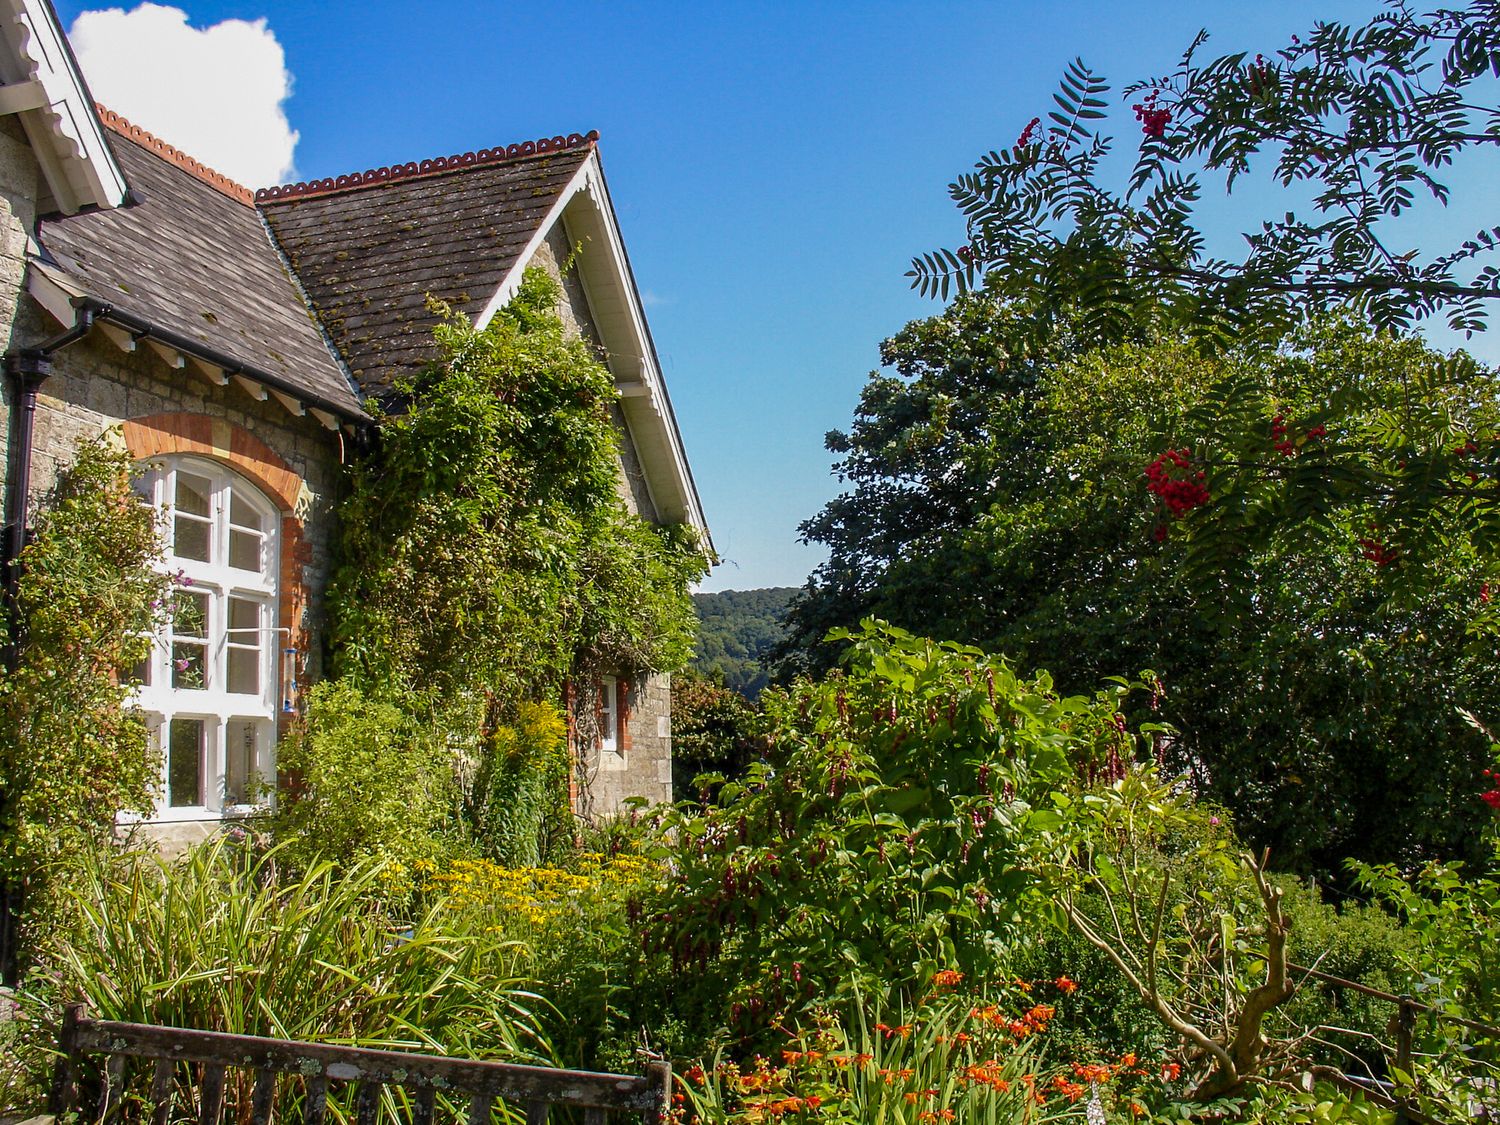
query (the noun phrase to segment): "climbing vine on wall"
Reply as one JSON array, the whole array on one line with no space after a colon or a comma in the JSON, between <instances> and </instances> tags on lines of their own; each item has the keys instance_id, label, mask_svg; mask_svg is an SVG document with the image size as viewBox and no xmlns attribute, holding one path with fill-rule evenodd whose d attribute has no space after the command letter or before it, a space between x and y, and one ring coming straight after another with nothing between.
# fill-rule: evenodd
<instances>
[{"instance_id":1,"label":"climbing vine on wall","mask_svg":"<svg viewBox=\"0 0 1500 1125\"><path fill-rule=\"evenodd\" d=\"M544 270L531 269L513 301L479 332L462 316L441 309L437 359L400 387L401 405L380 418L373 448L354 467L352 492L343 509L343 561L331 589L336 668L369 693L396 699L434 716L483 708L488 729L506 713L498 702L559 697L563 683L602 671L669 670L685 665L691 654L696 622L687 588L705 571L704 554L693 533L681 527L655 527L630 513L620 495L618 434L611 417L614 381L584 340L570 339L557 312L561 288Z\"/></svg>"},{"instance_id":2,"label":"climbing vine on wall","mask_svg":"<svg viewBox=\"0 0 1500 1125\"><path fill-rule=\"evenodd\" d=\"M168 579L156 565L161 547L153 513L131 490L129 456L103 439L84 441L41 512L31 540L20 556L21 575L15 603L17 649L13 667L0 676L0 879L13 891L26 887L34 900L58 858L76 850L78 844L106 840L114 830L116 811L150 812L159 761L148 750L148 732L141 712L129 706L124 681L150 650L150 637L168 598Z\"/></svg>"}]
</instances>

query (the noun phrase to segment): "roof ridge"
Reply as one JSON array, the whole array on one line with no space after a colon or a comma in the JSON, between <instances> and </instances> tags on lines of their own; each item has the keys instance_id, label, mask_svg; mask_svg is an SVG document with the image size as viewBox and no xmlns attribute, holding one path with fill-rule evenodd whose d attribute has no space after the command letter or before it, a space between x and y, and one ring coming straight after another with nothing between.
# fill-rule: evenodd
<instances>
[{"instance_id":1,"label":"roof ridge","mask_svg":"<svg viewBox=\"0 0 1500 1125\"><path fill-rule=\"evenodd\" d=\"M585 134L575 133L440 157L370 169L338 176L258 189L254 194L254 203L276 202L287 199L321 195L481 166L529 158L594 145L599 139L598 130L592 130Z\"/></svg>"},{"instance_id":2,"label":"roof ridge","mask_svg":"<svg viewBox=\"0 0 1500 1125\"><path fill-rule=\"evenodd\" d=\"M96 103L95 107L103 124L112 131L144 147L228 197L247 206L254 206L254 197L250 190L211 168L172 145L100 104Z\"/></svg>"}]
</instances>

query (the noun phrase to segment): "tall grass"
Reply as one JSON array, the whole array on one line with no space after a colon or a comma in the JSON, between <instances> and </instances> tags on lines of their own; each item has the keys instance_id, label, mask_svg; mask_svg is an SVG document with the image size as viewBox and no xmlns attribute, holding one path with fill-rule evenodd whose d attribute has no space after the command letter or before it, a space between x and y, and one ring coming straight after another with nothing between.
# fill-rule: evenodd
<instances>
[{"instance_id":1,"label":"tall grass","mask_svg":"<svg viewBox=\"0 0 1500 1125\"><path fill-rule=\"evenodd\" d=\"M58 923L46 937L37 969L21 998L35 1048L50 1041L61 1004L82 1000L95 1018L372 1047L407 1049L469 1057L547 1063L552 1051L539 1031L538 998L522 986L522 948L436 904L405 919L385 907L392 869L376 861L345 869L319 861L291 875L279 870L280 849L259 852L220 838L171 863L154 856L95 856L84 860ZM43 1050L32 1050L34 1070L51 1065Z\"/></svg>"}]
</instances>

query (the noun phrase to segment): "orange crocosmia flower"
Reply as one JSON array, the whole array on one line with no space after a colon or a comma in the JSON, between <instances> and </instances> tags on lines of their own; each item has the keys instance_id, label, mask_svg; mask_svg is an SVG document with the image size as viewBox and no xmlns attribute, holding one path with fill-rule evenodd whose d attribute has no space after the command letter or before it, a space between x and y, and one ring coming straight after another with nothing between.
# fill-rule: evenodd
<instances>
[{"instance_id":1,"label":"orange crocosmia flower","mask_svg":"<svg viewBox=\"0 0 1500 1125\"><path fill-rule=\"evenodd\" d=\"M689 1081L699 1084L703 1084L707 1078L701 1065L694 1064L685 1071L685 1078Z\"/></svg>"},{"instance_id":2,"label":"orange crocosmia flower","mask_svg":"<svg viewBox=\"0 0 1500 1125\"><path fill-rule=\"evenodd\" d=\"M1032 984L1019 978L1015 978L1013 983L1022 993L1029 993L1032 989Z\"/></svg>"},{"instance_id":3,"label":"orange crocosmia flower","mask_svg":"<svg viewBox=\"0 0 1500 1125\"><path fill-rule=\"evenodd\" d=\"M783 1050L782 1055L785 1062L789 1064L794 1064L803 1057L803 1053L793 1050Z\"/></svg>"},{"instance_id":4,"label":"orange crocosmia flower","mask_svg":"<svg viewBox=\"0 0 1500 1125\"><path fill-rule=\"evenodd\" d=\"M1138 1057L1132 1052L1123 1056L1121 1060L1121 1066L1127 1068L1135 1066Z\"/></svg>"},{"instance_id":5,"label":"orange crocosmia flower","mask_svg":"<svg viewBox=\"0 0 1500 1125\"><path fill-rule=\"evenodd\" d=\"M821 1097L814 1095L810 1095L805 1100L806 1105L811 1109L817 1110L822 1104Z\"/></svg>"},{"instance_id":6,"label":"orange crocosmia flower","mask_svg":"<svg viewBox=\"0 0 1500 1125\"><path fill-rule=\"evenodd\" d=\"M1065 975L1056 979L1055 984L1058 989L1066 994L1070 994L1074 992L1078 989L1078 984Z\"/></svg>"},{"instance_id":7,"label":"orange crocosmia flower","mask_svg":"<svg viewBox=\"0 0 1500 1125\"><path fill-rule=\"evenodd\" d=\"M1138 1103L1132 1101L1128 1103L1130 1112L1134 1116L1143 1116L1147 1112L1146 1108Z\"/></svg>"},{"instance_id":8,"label":"orange crocosmia flower","mask_svg":"<svg viewBox=\"0 0 1500 1125\"><path fill-rule=\"evenodd\" d=\"M829 1055L829 1061L839 1068L847 1068L851 1060L850 1056L846 1055Z\"/></svg>"},{"instance_id":9,"label":"orange crocosmia flower","mask_svg":"<svg viewBox=\"0 0 1500 1125\"><path fill-rule=\"evenodd\" d=\"M964 974L956 970L945 969L936 973L933 979L934 986L941 987L949 987L959 984L964 978Z\"/></svg>"},{"instance_id":10,"label":"orange crocosmia flower","mask_svg":"<svg viewBox=\"0 0 1500 1125\"><path fill-rule=\"evenodd\" d=\"M1163 1079L1170 1081L1176 1081L1180 1076L1181 1072L1181 1068L1179 1064L1175 1062L1168 1062L1162 1066L1162 1073Z\"/></svg>"},{"instance_id":11,"label":"orange crocosmia flower","mask_svg":"<svg viewBox=\"0 0 1500 1125\"><path fill-rule=\"evenodd\" d=\"M918 1100L918 1095L914 1092L907 1092L904 1097L907 1104L916 1104Z\"/></svg>"},{"instance_id":12,"label":"orange crocosmia flower","mask_svg":"<svg viewBox=\"0 0 1500 1125\"><path fill-rule=\"evenodd\" d=\"M880 1032L889 1032L890 1028L888 1025L882 1022L878 1022L874 1025L874 1029Z\"/></svg>"},{"instance_id":13,"label":"orange crocosmia flower","mask_svg":"<svg viewBox=\"0 0 1500 1125\"><path fill-rule=\"evenodd\" d=\"M914 1075L914 1070L909 1068L905 1068L897 1071L897 1075L900 1079L905 1080L909 1079Z\"/></svg>"},{"instance_id":14,"label":"orange crocosmia flower","mask_svg":"<svg viewBox=\"0 0 1500 1125\"><path fill-rule=\"evenodd\" d=\"M854 1062L861 1067L868 1065L873 1060L873 1055L866 1053L860 1053L855 1056Z\"/></svg>"},{"instance_id":15,"label":"orange crocosmia flower","mask_svg":"<svg viewBox=\"0 0 1500 1125\"><path fill-rule=\"evenodd\" d=\"M1029 1034L1032 1029L1028 1024L1018 1021L1012 1021L1008 1027L1009 1032L1018 1038L1023 1038Z\"/></svg>"},{"instance_id":16,"label":"orange crocosmia flower","mask_svg":"<svg viewBox=\"0 0 1500 1125\"><path fill-rule=\"evenodd\" d=\"M1113 1075L1111 1068L1104 1065L1084 1065L1075 1063L1073 1067L1075 1076L1088 1083L1100 1083L1109 1081Z\"/></svg>"}]
</instances>

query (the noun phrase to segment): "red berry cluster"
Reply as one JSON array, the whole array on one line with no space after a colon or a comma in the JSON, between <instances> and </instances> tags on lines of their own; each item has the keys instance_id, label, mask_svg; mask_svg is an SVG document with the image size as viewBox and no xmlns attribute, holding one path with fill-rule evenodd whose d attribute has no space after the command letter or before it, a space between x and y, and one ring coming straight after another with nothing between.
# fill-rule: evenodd
<instances>
[{"instance_id":1,"label":"red berry cluster","mask_svg":"<svg viewBox=\"0 0 1500 1125\"><path fill-rule=\"evenodd\" d=\"M1480 794L1480 799L1493 809L1500 810L1500 787L1494 787ZM1490 769L1485 769L1482 774L1494 785L1500 786L1500 775Z\"/></svg>"},{"instance_id":2,"label":"red berry cluster","mask_svg":"<svg viewBox=\"0 0 1500 1125\"><path fill-rule=\"evenodd\" d=\"M1399 551L1395 548L1387 545L1380 540L1372 536L1360 538L1358 542L1362 550L1363 557L1372 562L1378 567L1384 567L1396 562L1399 557Z\"/></svg>"},{"instance_id":3,"label":"red berry cluster","mask_svg":"<svg viewBox=\"0 0 1500 1125\"><path fill-rule=\"evenodd\" d=\"M1207 503L1211 496L1204 482L1207 476L1203 471L1190 472L1193 464L1186 450L1168 449L1146 467L1147 489L1161 500L1174 518L1180 518L1190 511Z\"/></svg>"},{"instance_id":4,"label":"red berry cluster","mask_svg":"<svg viewBox=\"0 0 1500 1125\"><path fill-rule=\"evenodd\" d=\"M1284 415L1278 414L1272 420L1270 430L1273 448L1284 456L1294 455L1298 447L1296 441L1288 427ZM1327 431L1325 425L1319 424L1308 429L1304 434L1305 441L1317 441L1326 437Z\"/></svg>"},{"instance_id":5,"label":"red berry cluster","mask_svg":"<svg viewBox=\"0 0 1500 1125\"><path fill-rule=\"evenodd\" d=\"M1016 142L1015 148L1022 148L1031 143L1034 133L1040 123L1040 117L1033 117L1021 133Z\"/></svg>"},{"instance_id":6,"label":"red berry cluster","mask_svg":"<svg viewBox=\"0 0 1500 1125\"><path fill-rule=\"evenodd\" d=\"M1480 604L1488 604L1491 599L1491 592L1490 583L1486 581L1481 586L1478 597Z\"/></svg>"},{"instance_id":7,"label":"red berry cluster","mask_svg":"<svg viewBox=\"0 0 1500 1125\"><path fill-rule=\"evenodd\" d=\"M1141 102L1132 107L1138 120L1142 123L1144 136L1159 138L1165 136L1166 126L1171 122L1171 109L1157 106L1159 91L1154 90Z\"/></svg>"},{"instance_id":8,"label":"red berry cluster","mask_svg":"<svg viewBox=\"0 0 1500 1125\"><path fill-rule=\"evenodd\" d=\"M1271 71L1271 67L1263 55L1257 53L1254 64L1247 71L1248 88L1253 95L1258 95L1266 89Z\"/></svg>"}]
</instances>

